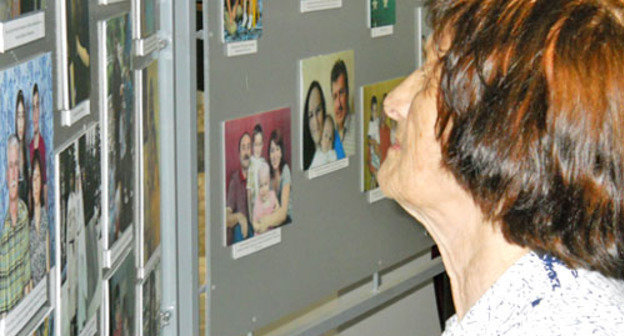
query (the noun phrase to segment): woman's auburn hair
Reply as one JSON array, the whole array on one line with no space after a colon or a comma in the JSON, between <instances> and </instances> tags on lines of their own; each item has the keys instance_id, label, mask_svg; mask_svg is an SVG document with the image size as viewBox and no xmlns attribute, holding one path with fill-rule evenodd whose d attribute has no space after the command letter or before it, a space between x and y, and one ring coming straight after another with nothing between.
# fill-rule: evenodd
<instances>
[{"instance_id":1,"label":"woman's auburn hair","mask_svg":"<svg viewBox=\"0 0 624 336\"><path fill-rule=\"evenodd\" d=\"M624 2L620 0L434 0L429 3L431 25L435 28L433 38L440 56L436 63L440 74L437 102L438 114L436 131L442 147L443 164L472 196L488 220L501 223L505 238L515 244L558 257L570 267L596 270L609 277L624 279Z\"/></svg>"}]
</instances>

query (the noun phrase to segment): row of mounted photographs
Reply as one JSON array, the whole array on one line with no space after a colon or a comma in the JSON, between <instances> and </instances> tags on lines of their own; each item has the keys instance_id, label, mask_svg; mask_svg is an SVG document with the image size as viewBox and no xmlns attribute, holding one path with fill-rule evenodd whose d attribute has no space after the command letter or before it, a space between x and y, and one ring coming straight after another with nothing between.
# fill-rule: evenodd
<instances>
[{"instance_id":1,"label":"row of mounted photographs","mask_svg":"<svg viewBox=\"0 0 624 336\"><path fill-rule=\"evenodd\" d=\"M0 99L0 120L5 127L0 130L0 170L7 173L0 174L0 216L4 219L0 231L0 334L11 336L22 332L46 306L55 311L44 329L52 335L54 323L63 335L93 335L100 330L123 330L134 333L134 312L149 306L151 319L136 324L137 335L144 323L149 330L156 322L159 305L135 305L136 300L124 298L135 293L135 277L140 280L140 292L149 293L149 297L137 295L143 300L156 302L162 292L159 281L154 280L160 253L160 189L158 133L159 114L158 89L158 62L154 61L143 70L131 71L129 54L123 44L128 40L120 29L127 21L127 15L113 18L103 24L107 45L106 65L105 110L101 111L101 123L93 126L62 147L54 145L53 68L51 53L42 54L0 72L0 87L4 93Z\"/></svg>"},{"instance_id":2,"label":"row of mounted photographs","mask_svg":"<svg viewBox=\"0 0 624 336\"><path fill-rule=\"evenodd\" d=\"M377 173L390 148L396 141L396 123L385 115L383 108L385 97L405 79L401 77L360 87L359 111L355 107L355 69L354 52L350 50L300 60L299 127L292 129L292 114L290 108L277 109L223 122L224 162L224 200L223 237L224 245L232 247L232 258L237 259L281 242L281 228L297 219L293 207L293 169L300 168L310 180L348 167L350 159L361 149L361 191L366 193L369 203L385 198L377 183ZM295 133L300 145L301 161L297 168L293 167L292 145Z\"/></svg>"},{"instance_id":3,"label":"row of mounted photographs","mask_svg":"<svg viewBox=\"0 0 624 336\"><path fill-rule=\"evenodd\" d=\"M223 20L222 27L222 41L227 43L256 40L262 36L263 30L264 7L263 0L224 0L221 7ZM369 0L366 4L367 8L367 19L368 27L372 29L382 27L392 26L396 24L396 0ZM342 0L301 0L301 12L307 12L339 8L342 7Z\"/></svg>"}]
</instances>

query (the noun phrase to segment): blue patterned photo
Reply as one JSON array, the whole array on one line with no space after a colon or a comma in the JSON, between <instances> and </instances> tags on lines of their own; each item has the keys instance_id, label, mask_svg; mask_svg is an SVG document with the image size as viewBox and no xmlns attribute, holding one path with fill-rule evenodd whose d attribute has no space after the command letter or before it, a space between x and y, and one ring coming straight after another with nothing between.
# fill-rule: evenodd
<instances>
[{"instance_id":1,"label":"blue patterned photo","mask_svg":"<svg viewBox=\"0 0 624 336\"><path fill-rule=\"evenodd\" d=\"M54 250L55 216L53 142L53 93L51 52L10 68L0 71L0 89L3 93L0 98L0 122L3 126L0 130L0 314L9 313L26 297L35 293L34 288L45 279L54 263ZM21 273L19 277L13 275Z\"/></svg>"}]
</instances>

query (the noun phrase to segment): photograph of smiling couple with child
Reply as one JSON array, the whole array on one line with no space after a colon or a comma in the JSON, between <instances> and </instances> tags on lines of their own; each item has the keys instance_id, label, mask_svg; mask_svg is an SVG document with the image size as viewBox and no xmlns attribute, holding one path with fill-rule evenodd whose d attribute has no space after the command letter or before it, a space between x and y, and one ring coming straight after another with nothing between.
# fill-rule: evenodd
<instances>
[{"instance_id":1,"label":"photograph of smiling couple with child","mask_svg":"<svg viewBox=\"0 0 624 336\"><path fill-rule=\"evenodd\" d=\"M357 121L353 107L354 85L354 54L352 50L332 54L313 57L301 61L301 92L303 140L303 170L319 167L355 154Z\"/></svg>"},{"instance_id":2,"label":"photograph of smiling couple with child","mask_svg":"<svg viewBox=\"0 0 624 336\"><path fill-rule=\"evenodd\" d=\"M226 197L225 211L226 245L229 246L292 222L291 167L291 113L289 108L285 108L225 122L224 128L225 146L225 183Z\"/></svg>"}]
</instances>

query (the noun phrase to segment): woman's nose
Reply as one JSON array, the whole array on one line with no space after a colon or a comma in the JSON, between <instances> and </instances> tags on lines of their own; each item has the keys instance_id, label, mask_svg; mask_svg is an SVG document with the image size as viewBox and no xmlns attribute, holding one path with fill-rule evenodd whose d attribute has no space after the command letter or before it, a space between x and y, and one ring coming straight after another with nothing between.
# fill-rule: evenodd
<instances>
[{"instance_id":1,"label":"woman's nose","mask_svg":"<svg viewBox=\"0 0 624 336\"><path fill-rule=\"evenodd\" d=\"M387 116L398 121L406 118L412 101L419 85L421 75L419 69L411 74L393 90L388 95L384 101L384 110Z\"/></svg>"}]
</instances>

